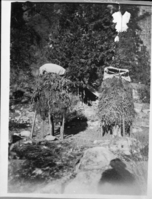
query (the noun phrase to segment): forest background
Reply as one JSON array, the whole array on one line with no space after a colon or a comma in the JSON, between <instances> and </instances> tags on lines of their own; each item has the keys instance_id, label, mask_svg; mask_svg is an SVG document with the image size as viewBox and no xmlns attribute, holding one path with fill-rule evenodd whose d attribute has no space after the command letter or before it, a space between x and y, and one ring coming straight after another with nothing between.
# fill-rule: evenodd
<instances>
[{"instance_id":1,"label":"forest background","mask_svg":"<svg viewBox=\"0 0 152 199\"><path fill-rule=\"evenodd\" d=\"M79 81L88 87L90 86L95 89L98 90L102 82L104 68L111 65L115 67L129 69L132 82L146 84L148 87L150 84L150 56L146 47L140 37L141 28L138 24L149 15L148 11L139 16L140 8L136 5L121 5L121 13L124 14L126 10L131 14L131 18L128 24L128 28L127 32L119 33L120 41L114 43L114 39L118 33L115 31L115 24L111 21L113 21L112 13L118 11L118 5L98 4L74 3L12 3L11 26L11 51L10 64L11 62L10 80L11 90L13 91L20 88L24 89L29 88L33 90L35 86L33 82L36 75L36 71L42 65L48 62L58 64L65 68L68 72L69 78L73 81Z\"/></svg>"}]
</instances>

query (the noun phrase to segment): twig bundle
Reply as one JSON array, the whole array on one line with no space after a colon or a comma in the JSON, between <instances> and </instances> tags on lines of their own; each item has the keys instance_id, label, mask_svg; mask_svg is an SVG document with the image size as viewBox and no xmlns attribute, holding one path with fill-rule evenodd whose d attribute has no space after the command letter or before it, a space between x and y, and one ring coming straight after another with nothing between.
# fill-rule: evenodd
<instances>
[{"instance_id":1,"label":"twig bundle","mask_svg":"<svg viewBox=\"0 0 152 199\"><path fill-rule=\"evenodd\" d=\"M122 124L122 118L124 118L125 124L131 124L133 120L135 112L134 111L134 107L132 95L132 91L130 86L128 82L124 81L120 76L119 78L113 77L114 78L109 78L103 81L100 91L99 103L98 110L99 117L101 122L104 121L105 121L107 125L113 125L113 124L121 126Z\"/></svg>"}]
</instances>

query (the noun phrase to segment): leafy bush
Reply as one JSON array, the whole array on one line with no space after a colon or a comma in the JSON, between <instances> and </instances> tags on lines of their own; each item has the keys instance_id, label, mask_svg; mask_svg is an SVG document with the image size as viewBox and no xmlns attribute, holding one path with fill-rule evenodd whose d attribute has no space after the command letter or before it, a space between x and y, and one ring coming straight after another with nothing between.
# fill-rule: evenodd
<instances>
[{"instance_id":1,"label":"leafy bush","mask_svg":"<svg viewBox=\"0 0 152 199\"><path fill-rule=\"evenodd\" d=\"M138 91L139 97L143 104L144 103L150 103L150 88L149 87L142 89L138 89Z\"/></svg>"},{"instance_id":2,"label":"leafy bush","mask_svg":"<svg viewBox=\"0 0 152 199\"><path fill-rule=\"evenodd\" d=\"M62 130L60 131L63 136L64 129L64 125L66 117L66 114L68 110L71 105L72 100L71 93L74 93L76 90L76 84L72 82L68 79L60 76L57 74L45 74L45 75L37 77L36 81L36 85L35 92L33 98L34 105L33 107L35 111L35 113L39 114L43 120L46 120L46 117L49 117L49 121L50 127L51 129L52 127L51 134L54 134L54 126L53 117L54 119L62 121Z\"/></svg>"},{"instance_id":3,"label":"leafy bush","mask_svg":"<svg viewBox=\"0 0 152 199\"><path fill-rule=\"evenodd\" d=\"M69 90L72 83L68 80L55 74L47 74L45 75L37 78L36 89L35 93L34 94L34 110L37 110L37 113L41 115L44 120L48 113L48 110L50 110L51 114L62 113L63 113L65 109L67 109L70 105L70 99Z\"/></svg>"}]
</instances>

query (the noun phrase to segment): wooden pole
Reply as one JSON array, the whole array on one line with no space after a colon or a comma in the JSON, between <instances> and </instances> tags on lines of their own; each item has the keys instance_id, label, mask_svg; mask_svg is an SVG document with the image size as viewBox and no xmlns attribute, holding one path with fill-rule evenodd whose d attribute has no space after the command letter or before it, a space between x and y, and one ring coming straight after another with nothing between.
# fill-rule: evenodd
<instances>
[{"instance_id":1,"label":"wooden pole","mask_svg":"<svg viewBox=\"0 0 152 199\"><path fill-rule=\"evenodd\" d=\"M44 138L44 120L42 120L42 129L41 138Z\"/></svg>"},{"instance_id":2,"label":"wooden pole","mask_svg":"<svg viewBox=\"0 0 152 199\"><path fill-rule=\"evenodd\" d=\"M124 117L124 113L122 118L123 124L123 136L125 136L125 124Z\"/></svg>"},{"instance_id":3,"label":"wooden pole","mask_svg":"<svg viewBox=\"0 0 152 199\"><path fill-rule=\"evenodd\" d=\"M131 123L130 127L129 131L130 129L129 133L129 137L131 137L132 133L132 125Z\"/></svg>"},{"instance_id":4,"label":"wooden pole","mask_svg":"<svg viewBox=\"0 0 152 199\"><path fill-rule=\"evenodd\" d=\"M62 141L64 138L64 133L65 119L65 113L63 113L62 124L60 128L60 135Z\"/></svg>"},{"instance_id":5,"label":"wooden pole","mask_svg":"<svg viewBox=\"0 0 152 199\"><path fill-rule=\"evenodd\" d=\"M102 134L104 133L103 130L103 125L101 123L100 128L100 133L101 137L105 135Z\"/></svg>"},{"instance_id":6,"label":"wooden pole","mask_svg":"<svg viewBox=\"0 0 152 199\"><path fill-rule=\"evenodd\" d=\"M50 111L50 106L49 101L48 99L48 104L49 110L48 114L50 115L48 115L49 119L48 117L49 121L50 133L50 135L54 135L54 124L53 117Z\"/></svg>"},{"instance_id":7,"label":"wooden pole","mask_svg":"<svg viewBox=\"0 0 152 199\"><path fill-rule=\"evenodd\" d=\"M51 116L51 120L52 130L52 134L54 137L54 121L52 113Z\"/></svg>"},{"instance_id":8,"label":"wooden pole","mask_svg":"<svg viewBox=\"0 0 152 199\"><path fill-rule=\"evenodd\" d=\"M49 123L50 131L50 135L53 135L52 128L52 124L50 110L48 114Z\"/></svg>"},{"instance_id":9,"label":"wooden pole","mask_svg":"<svg viewBox=\"0 0 152 199\"><path fill-rule=\"evenodd\" d=\"M31 134L30 138L31 137L32 140L34 130L35 122L37 111L35 110L33 122L32 127Z\"/></svg>"}]
</instances>

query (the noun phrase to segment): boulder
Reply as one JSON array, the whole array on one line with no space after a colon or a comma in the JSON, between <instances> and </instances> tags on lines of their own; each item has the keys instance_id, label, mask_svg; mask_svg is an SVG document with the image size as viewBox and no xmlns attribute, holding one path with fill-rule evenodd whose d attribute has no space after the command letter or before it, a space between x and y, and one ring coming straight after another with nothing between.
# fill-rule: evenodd
<instances>
[{"instance_id":1,"label":"boulder","mask_svg":"<svg viewBox=\"0 0 152 199\"><path fill-rule=\"evenodd\" d=\"M108 165L110 161L116 157L108 148L104 147L93 147L95 148L91 148L87 150L86 150L83 156L83 157L80 162L79 167L80 170L85 170L100 169Z\"/></svg>"},{"instance_id":2,"label":"boulder","mask_svg":"<svg viewBox=\"0 0 152 199\"><path fill-rule=\"evenodd\" d=\"M32 144L32 140L25 140L27 141L23 141L23 144Z\"/></svg>"},{"instance_id":3,"label":"boulder","mask_svg":"<svg viewBox=\"0 0 152 199\"><path fill-rule=\"evenodd\" d=\"M136 183L136 181L129 184L116 184L111 182L107 182L104 184L100 183L104 173L113 169L117 170L119 173L119 168L120 164L116 167L113 162L118 162L118 154L116 155L107 147L98 147L91 148L86 150L82 158L78 164L75 171L76 175L73 179L66 177L59 180L52 181L46 185L36 188L35 193L61 194L126 194L124 195L133 194L142 194L140 189L143 185L142 183L140 188ZM124 167L125 174L130 174L130 176L135 176L136 172L133 170L138 170L139 165L132 165L132 161L130 162L122 160L122 167ZM136 141L133 139L128 139L128 145L131 146ZM36 174L40 174L41 170L36 169L34 173ZM146 166L142 164L139 169L142 171L144 166L146 171ZM123 143L122 140L118 142ZM113 179L113 176L109 177ZM145 186L143 192L144 194ZM143 173L140 174L143 176Z\"/></svg>"},{"instance_id":4,"label":"boulder","mask_svg":"<svg viewBox=\"0 0 152 199\"><path fill-rule=\"evenodd\" d=\"M77 174L75 178L67 183L66 184L63 191L64 194L140 194L139 189L139 188L136 183L137 182L130 183L130 188L129 185L121 184L120 185L116 184L116 185L111 183L113 182L106 183L103 185L100 183L102 175L104 172L109 170L112 171L112 166L114 166L110 163L118 159L118 154L117 157L108 148L104 147L93 147L95 148L87 149L85 152L80 162L77 170ZM130 170L128 171L128 162L125 162L121 164L124 165L124 169L127 174L129 173L134 176L134 173L131 167L129 167ZM118 170L119 172L119 168L118 166ZM113 177L112 175L111 178Z\"/></svg>"},{"instance_id":5,"label":"boulder","mask_svg":"<svg viewBox=\"0 0 152 199\"><path fill-rule=\"evenodd\" d=\"M136 113L140 113L142 111L143 105L142 103L134 103L134 108L136 112Z\"/></svg>"},{"instance_id":6,"label":"boulder","mask_svg":"<svg viewBox=\"0 0 152 199\"><path fill-rule=\"evenodd\" d=\"M68 183L66 185L63 191L64 194L97 194L98 184L101 177L101 171L99 170L90 170L86 171L81 171L77 174L76 178L71 181Z\"/></svg>"},{"instance_id":7,"label":"boulder","mask_svg":"<svg viewBox=\"0 0 152 199\"><path fill-rule=\"evenodd\" d=\"M150 109L144 109L142 110L144 114L145 113L147 115L149 115L150 111Z\"/></svg>"},{"instance_id":8,"label":"boulder","mask_svg":"<svg viewBox=\"0 0 152 199\"><path fill-rule=\"evenodd\" d=\"M112 140L111 141L109 144L109 149L114 153L125 155L130 155L135 152L139 151L139 148L140 144L136 139L127 137L118 137Z\"/></svg>"},{"instance_id":9,"label":"boulder","mask_svg":"<svg viewBox=\"0 0 152 199\"><path fill-rule=\"evenodd\" d=\"M32 173L36 175L40 175L44 172L40 169L38 168L35 168L35 169Z\"/></svg>"},{"instance_id":10,"label":"boulder","mask_svg":"<svg viewBox=\"0 0 152 199\"><path fill-rule=\"evenodd\" d=\"M142 128L138 127L133 126L135 127L132 128L132 133L135 133L142 132Z\"/></svg>"},{"instance_id":11,"label":"boulder","mask_svg":"<svg viewBox=\"0 0 152 199\"><path fill-rule=\"evenodd\" d=\"M49 183L46 185L44 185L40 184L39 186L35 187L35 189L33 193L49 194L61 194L62 192L62 185L59 180L55 180L57 181L53 181Z\"/></svg>"},{"instance_id":12,"label":"boulder","mask_svg":"<svg viewBox=\"0 0 152 199\"><path fill-rule=\"evenodd\" d=\"M29 131L22 131L22 133L21 131L19 135L22 137L29 138L31 136L31 132Z\"/></svg>"},{"instance_id":13,"label":"boulder","mask_svg":"<svg viewBox=\"0 0 152 199\"><path fill-rule=\"evenodd\" d=\"M45 140L50 141L56 140L57 138L56 137L51 135L47 135L45 138Z\"/></svg>"}]
</instances>

